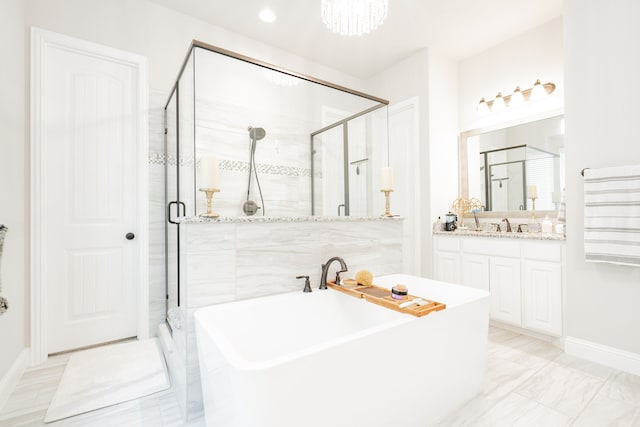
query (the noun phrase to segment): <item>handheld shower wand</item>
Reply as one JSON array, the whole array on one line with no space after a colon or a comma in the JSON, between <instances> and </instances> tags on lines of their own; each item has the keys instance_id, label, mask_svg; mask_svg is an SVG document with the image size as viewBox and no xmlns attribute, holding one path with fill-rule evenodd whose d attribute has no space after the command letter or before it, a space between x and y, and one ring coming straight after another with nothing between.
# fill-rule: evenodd
<instances>
[{"instance_id":1,"label":"handheld shower wand","mask_svg":"<svg viewBox=\"0 0 640 427\"><path fill-rule=\"evenodd\" d=\"M260 184L255 163L255 153L257 141L263 139L266 135L266 131L262 128L255 128L249 125L248 129L251 143L250 147L249 170L247 193L247 197L245 202L243 205L243 210L245 214L250 216L255 214L259 208L253 200L250 200L250 190L252 178L252 174L255 173L255 176L258 187L261 200L261 207L263 216L265 215L264 202Z\"/></svg>"}]
</instances>

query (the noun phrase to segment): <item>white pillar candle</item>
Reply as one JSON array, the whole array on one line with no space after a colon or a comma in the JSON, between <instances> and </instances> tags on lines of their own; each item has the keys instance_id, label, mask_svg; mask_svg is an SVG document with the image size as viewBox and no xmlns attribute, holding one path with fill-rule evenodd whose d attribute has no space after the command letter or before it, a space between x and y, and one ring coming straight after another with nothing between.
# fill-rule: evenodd
<instances>
[{"instance_id":1,"label":"white pillar candle","mask_svg":"<svg viewBox=\"0 0 640 427\"><path fill-rule=\"evenodd\" d=\"M528 185L527 190L528 194L528 198L537 198L537 186L535 185Z\"/></svg>"},{"instance_id":2,"label":"white pillar candle","mask_svg":"<svg viewBox=\"0 0 640 427\"><path fill-rule=\"evenodd\" d=\"M201 183L200 187L208 189L219 189L219 162L217 156L203 156L201 159Z\"/></svg>"},{"instance_id":3,"label":"white pillar candle","mask_svg":"<svg viewBox=\"0 0 640 427\"><path fill-rule=\"evenodd\" d=\"M393 172L391 167L383 167L381 171L381 190L392 190L393 188Z\"/></svg>"}]
</instances>

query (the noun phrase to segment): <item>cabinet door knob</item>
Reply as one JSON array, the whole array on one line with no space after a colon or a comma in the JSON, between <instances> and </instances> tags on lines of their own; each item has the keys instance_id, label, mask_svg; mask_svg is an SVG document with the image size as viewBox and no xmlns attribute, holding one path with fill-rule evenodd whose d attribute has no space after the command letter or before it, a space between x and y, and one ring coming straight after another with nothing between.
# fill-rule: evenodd
<instances>
[{"instance_id":1,"label":"cabinet door knob","mask_svg":"<svg viewBox=\"0 0 640 427\"><path fill-rule=\"evenodd\" d=\"M135 234L131 232L130 232L126 234L125 237L128 240L133 240L135 238Z\"/></svg>"}]
</instances>

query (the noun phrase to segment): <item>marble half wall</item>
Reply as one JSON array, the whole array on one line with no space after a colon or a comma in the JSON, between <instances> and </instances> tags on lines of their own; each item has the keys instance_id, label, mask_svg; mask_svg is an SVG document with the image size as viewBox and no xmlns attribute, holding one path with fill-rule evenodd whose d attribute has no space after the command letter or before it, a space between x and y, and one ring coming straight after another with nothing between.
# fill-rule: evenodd
<instances>
[{"instance_id":1,"label":"marble half wall","mask_svg":"<svg viewBox=\"0 0 640 427\"><path fill-rule=\"evenodd\" d=\"M181 366L171 374L183 386L179 392L187 395L177 396L190 420L202 414L202 402L197 347L193 314L199 307L244 299L302 290L305 282L294 277L309 274L314 292L318 292L322 264L332 257L339 256L345 260L349 270L342 274L343 278L354 277L358 271L366 269L376 276L404 272L403 220L399 218L390 219L343 217L335 218L307 217L301 218L232 218L214 221L181 219L180 228L180 276L182 303L179 309L182 328L173 332L173 354L166 356L179 362L170 362L170 366ZM335 263L328 277L333 278L340 263Z\"/></svg>"}]
</instances>

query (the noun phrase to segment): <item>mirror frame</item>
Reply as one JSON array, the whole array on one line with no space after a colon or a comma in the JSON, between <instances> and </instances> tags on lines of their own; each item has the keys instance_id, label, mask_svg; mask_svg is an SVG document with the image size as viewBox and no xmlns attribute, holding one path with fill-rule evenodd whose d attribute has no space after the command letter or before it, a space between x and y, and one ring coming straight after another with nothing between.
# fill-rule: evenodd
<instances>
[{"instance_id":1,"label":"mirror frame","mask_svg":"<svg viewBox=\"0 0 640 427\"><path fill-rule=\"evenodd\" d=\"M504 129L537 121L565 115L564 114L564 109L554 109L540 114L527 116L522 118L510 121L496 123L487 127L479 128L461 132L458 137L458 189L459 197L468 199L469 195L468 157L467 144L467 138L490 132ZM482 211L477 217L494 217L496 216L521 218L530 217L532 211L526 210L522 211ZM554 210L540 211L534 211L541 216L547 215L552 217L558 213Z\"/></svg>"}]
</instances>

